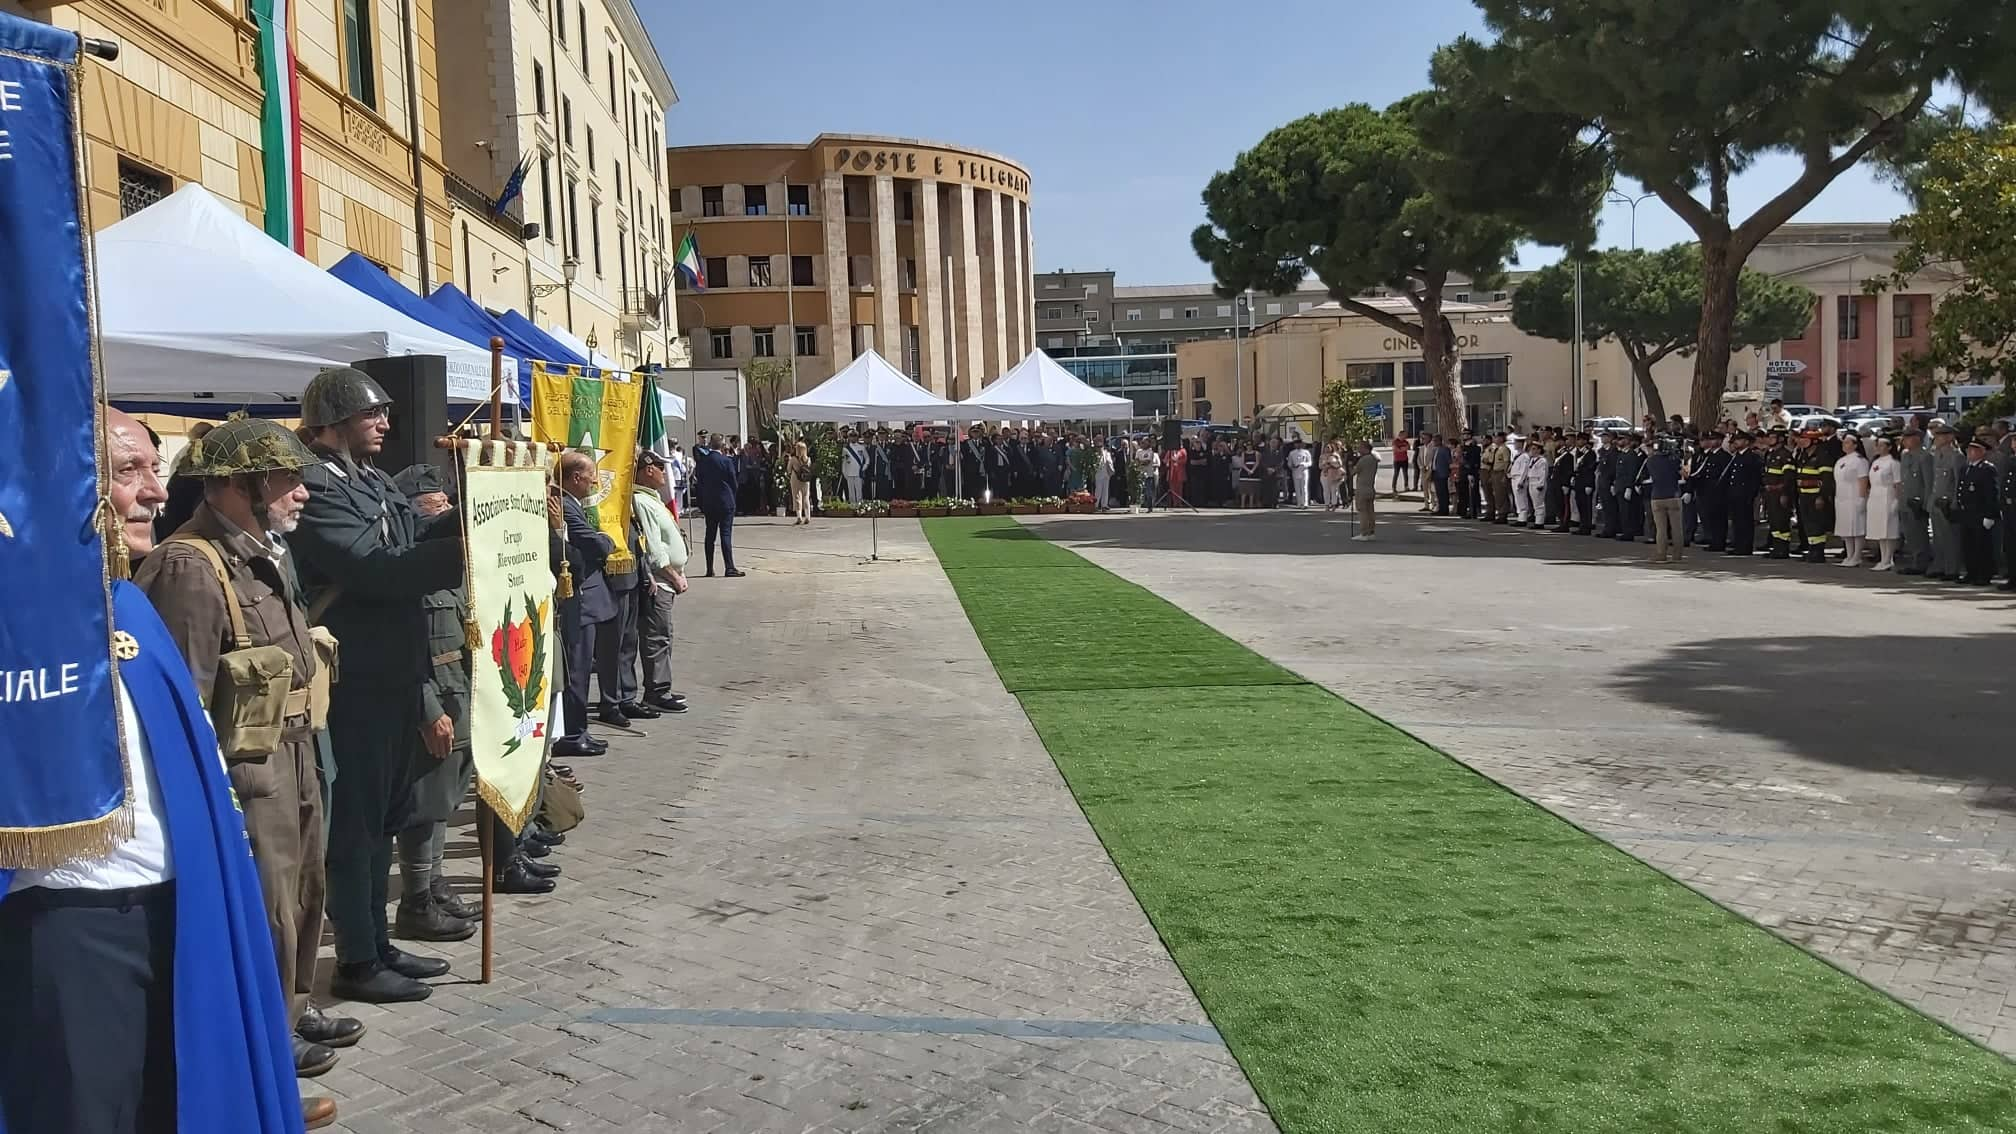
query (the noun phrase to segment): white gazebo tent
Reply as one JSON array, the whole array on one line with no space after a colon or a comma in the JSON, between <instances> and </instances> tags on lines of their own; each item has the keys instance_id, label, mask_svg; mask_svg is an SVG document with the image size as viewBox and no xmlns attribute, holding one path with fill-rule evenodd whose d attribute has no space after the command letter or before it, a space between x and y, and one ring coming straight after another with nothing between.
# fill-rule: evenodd
<instances>
[{"instance_id":1,"label":"white gazebo tent","mask_svg":"<svg viewBox=\"0 0 2016 1134\"><path fill-rule=\"evenodd\" d=\"M959 404L969 418L989 420L1091 420L1104 421L1130 419L1137 415L1131 400L1101 392L1076 377L1041 350L1035 351L997 380Z\"/></svg>"},{"instance_id":2,"label":"white gazebo tent","mask_svg":"<svg viewBox=\"0 0 2016 1134\"><path fill-rule=\"evenodd\" d=\"M409 355L442 355L448 362L448 397L462 401L488 401L492 383L490 354L409 317L324 271L250 224L201 187L191 183L155 205L109 227L95 237L103 365L107 395L114 399L177 400L200 398L215 405L295 400L318 370L368 359ZM516 402L516 382L506 382L504 400Z\"/></svg>"},{"instance_id":3,"label":"white gazebo tent","mask_svg":"<svg viewBox=\"0 0 2016 1134\"><path fill-rule=\"evenodd\" d=\"M932 394L870 349L812 391L780 402L776 413L780 419L836 424L884 421L958 420L962 405ZM879 541L875 517L871 515L871 559L879 559Z\"/></svg>"},{"instance_id":4,"label":"white gazebo tent","mask_svg":"<svg viewBox=\"0 0 2016 1134\"><path fill-rule=\"evenodd\" d=\"M617 361L596 349L590 348L585 341L574 335L571 331L557 324L550 324L546 330L546 334L581 357L588 360L589 364L602 370L623 369Z\"/></svg>"}]
</instances>

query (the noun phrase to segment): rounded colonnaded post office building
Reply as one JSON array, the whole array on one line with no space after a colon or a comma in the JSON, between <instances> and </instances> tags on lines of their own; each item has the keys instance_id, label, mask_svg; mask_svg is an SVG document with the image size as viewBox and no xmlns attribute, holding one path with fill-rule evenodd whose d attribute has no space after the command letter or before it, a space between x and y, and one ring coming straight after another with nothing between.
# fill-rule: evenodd
<instances>
[{"instance_id":1,"label":"rounded colonnaded post office building","mask_svg":"<svg viewBox=\"0 0 2016 1134\"><path fill-rule=\"evenodd\" d=\"M798 392L809 390L870 348L941 396L964 399L1022 359L1034 346L1029 175L1020 165L999 155L942 143L878 136L824 134L807 144L735 144L670 148L667 171L675 211L670 243L676 249L691 232L706 288L679 279L677 297L679 322L689 330L695 367L739 367L756 357L794 364Z\"/></svg>"}]
</instances>

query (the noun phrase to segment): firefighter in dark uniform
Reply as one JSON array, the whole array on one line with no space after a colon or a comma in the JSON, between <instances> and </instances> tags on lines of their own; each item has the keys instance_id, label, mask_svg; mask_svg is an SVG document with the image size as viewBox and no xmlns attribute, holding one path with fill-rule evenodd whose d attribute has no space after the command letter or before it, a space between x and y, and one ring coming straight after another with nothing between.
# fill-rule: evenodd
<instances>
[{"instance_id":1,"label":"firefighter in dark uniform","mask_svg":"<svg viewBox=\"0 0 2016 1134\"><path fill-rule=\"evenodd\" d=\"M430 592L421 599L427 622L428 675L420 687L422 720L433 721L445 715L453 722L454 740L448 756L426 767L412 790L410 822L396 835L402 892L394 921L394 929L401 938L424 941L460 941L474 934L479 911L456 898L441 872L448 823L468 790L473 774L469 731L470 683L464 623L466 591L461 586ZM452 507L439 466L423 462L401 471L393 481L420 517L437 516Z\"/></svg>"},{"instance_id":2,"label":"firefighter in dark uniform","mask_svg":"<svg viewBox=\"0 0 2016 1134\"><path fill-rule=\"evenodd\" d=\"M2001 535L2006 576L2002 589L2016 592L2016 461L2007 462L2001 474L2000 487Z\"/></svg>"},{"instance_id":3,"label":"firefighter in dark uniform","mask_svg":"<svg viewBox=\"0 0 2016 1134\"><path fill-rule=\"evenodd\" d=\"M432 990L418 979L447 972L447 962L406 953L391 946L386 911L393 836L409 822L412 786L424 771L448 756L454 745L454 722L446 716L424 719L420 689L432 674L424 596L459 585L463 567L458 519L453 511L423 520L370 460L382 449L390 400L374 380L356 369L339 368L319 373L302 393L302 421L319 462L302 470L311 495L289 544L298 559L311 613L342 642L342 671L332 692L328 731L338 773L332 786L326 859L328 917L335 930L337 965L330 992L341 998L376 1003L424 999Z\"/></svg>"},{"instance_id":4,"label":"firefighter in dark uniform","mask_svg":"<svg viewBox=\"0 0 2016 1134\"><path fill-rule=\"evenodd\" d=\"M1727 535L1725 554L1733 556L1748 556L1755 552L1755 527L1757 500L1764 484L1764 462L1751 447L1752 434L1738 431L1730 440L1735 450L1729 454L1729 463L1722 481L1721 491Z\"/></svg>"},{"instance_id":5,"label":"firefighter in dark uniform","mask_svg":"<svg viewBox=\"0 0 2016 1134\"><path fill-rule=\"evenodd\" d=\"M1771 431L1770 445L1762 456L1763 499L1769 539L1769 558L1789 559L1793 543L1793 525L1797 492L1798 455L1786 444L1786 428L1778 427Z\"/></svg>"},{"instance_id":6,"label":"firefighter in dark uniform","mask_svg":"<svg viewBox=\"0 0 2016 1134\"><path fill-rule=\"evenodd\" d=\"M1797 513L1804 559L1809 562L1825 562L1825 550L1832 531L1834 507L1834 462L1838 457L1830 459L1817 431L1808 430L1800 434L1795 448L1797 500Z\"/></svg>"}]
</instances>

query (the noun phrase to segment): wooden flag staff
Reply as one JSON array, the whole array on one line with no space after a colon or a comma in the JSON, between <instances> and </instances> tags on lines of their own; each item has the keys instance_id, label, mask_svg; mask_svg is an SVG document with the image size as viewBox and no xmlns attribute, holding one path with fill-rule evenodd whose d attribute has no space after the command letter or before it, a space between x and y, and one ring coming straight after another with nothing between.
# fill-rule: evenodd
<instances>
[{"instance_id":1,"label":"wooden flag staff","mask_svg":"<svg viewBox=\"0 0 2016 1134\"><path fill-rule=\"evenodd\" d=\"M488 804L479 797L475 801L482 879L481 925L480 947L481 959L481 983L489 984L493 978L494 913L495 905L493 856L495 816ZM479 441L456 435L437 438L435 448L457 452L473 445L507 442L503 428L502 393L504 381L504 339L493 336L490 341L492 384L488 408L489 420L485 438ZM550 451L558 452L563 446L549 443L543 447Z\"/></svg>"}]
</instances>

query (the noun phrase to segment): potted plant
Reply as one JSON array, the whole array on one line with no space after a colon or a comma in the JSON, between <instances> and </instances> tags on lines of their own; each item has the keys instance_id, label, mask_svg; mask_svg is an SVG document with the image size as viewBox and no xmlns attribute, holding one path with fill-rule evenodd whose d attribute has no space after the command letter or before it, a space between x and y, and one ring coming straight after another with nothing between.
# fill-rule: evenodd
<instances>
[{"instance_id":1,"label":"potted plant","mask_svg":"<svg viewBox=\"0 0 2016 1134\"><path fill-rule=\"evenodd\" d=\"M877 500L864 500L855 506L854 514L858 517L876 517L889 515L889 502Z\"/></svg>"},{"instance_id":2,"label":"potted plant","mask_svg":"<svg viewBox=\"0 0 2016 1134\"><path fill-rule=\"evenodd\" d=\"M1007 512L1012 515L1021 515L1034 514L1040 510L1036 500L1019 497L1011 499L1008 503Z\"/></svg>"},{"instance_id":3,"label":"potted plant","mask_svg":"<svg viewBox=\"0 0 2016 1134\"><path fill-rule=\"evenodd\" d=\"M915 518L918 514L918 505L914 502L901 499L897 499L889 502L888 515L892 518Z\"/></svg>"},{"instance_id":4,"label":"potted plant","mask_svg":"<svg viewBox=\"0 0 2016 1134\"><path fill-rule=\"evenodd\" d=\"M820 508L820 514L825 517L832 518L852 518L856 513L855 506L849 502L841 500L827 502Z\"/></svg>"},{"instance_id":5,"label":"potted plant","mask_svg":"<svg viewBox=\"0 0 2016 1134\"><path fill-rule=\"evenodd\" d=\"M1066 503L1063 498L1052 496L1040 497L1035 501L1039 514L1060 514L1066 511Z\"/></svg>"},{"instance_id":6,"label":"potted plant","mask_svg":"<svg viewBox=\"0 0 2016 1134\"><path fill-rule=\"evenodd\" d=\"M934 497L918 502L916 507L918 516L932 518L943 517L949 514L949 505L946 499L942 497Z\"/></svg>"},{"instance_id":7,"label":"potted plant","mask_svg":"<svg viewBox=\"0 0 2016 1134\"><path fill-rule=\"evenodd\" d=\"M979 504L977 508L978 514L991 516L1008 514L1010 505L1005 501L991 499Z\"/></svg>"},{"instance_id":8,"label":"potted plant","mask_svg":"<svg viewBox=\"0 0 2016 1134\"><path fill-rule=\"evenodd\" d=\"M974 500L961 498L947 500L948 514L954 516L969 516L978 514L978 508Z\"/></svg>"},{"instance_id":9,"label":"potted plant","mask_svg":"<svg viewBox=\"0 0 2016 1134\"><path fill-rule=\"evenodd\" d=\"M1090 492L1080 491L1070 495L1065 502L1065 511L1076 514L1091 514L1097 511L1096 500Z\"/></svg>"}]
</instances>

